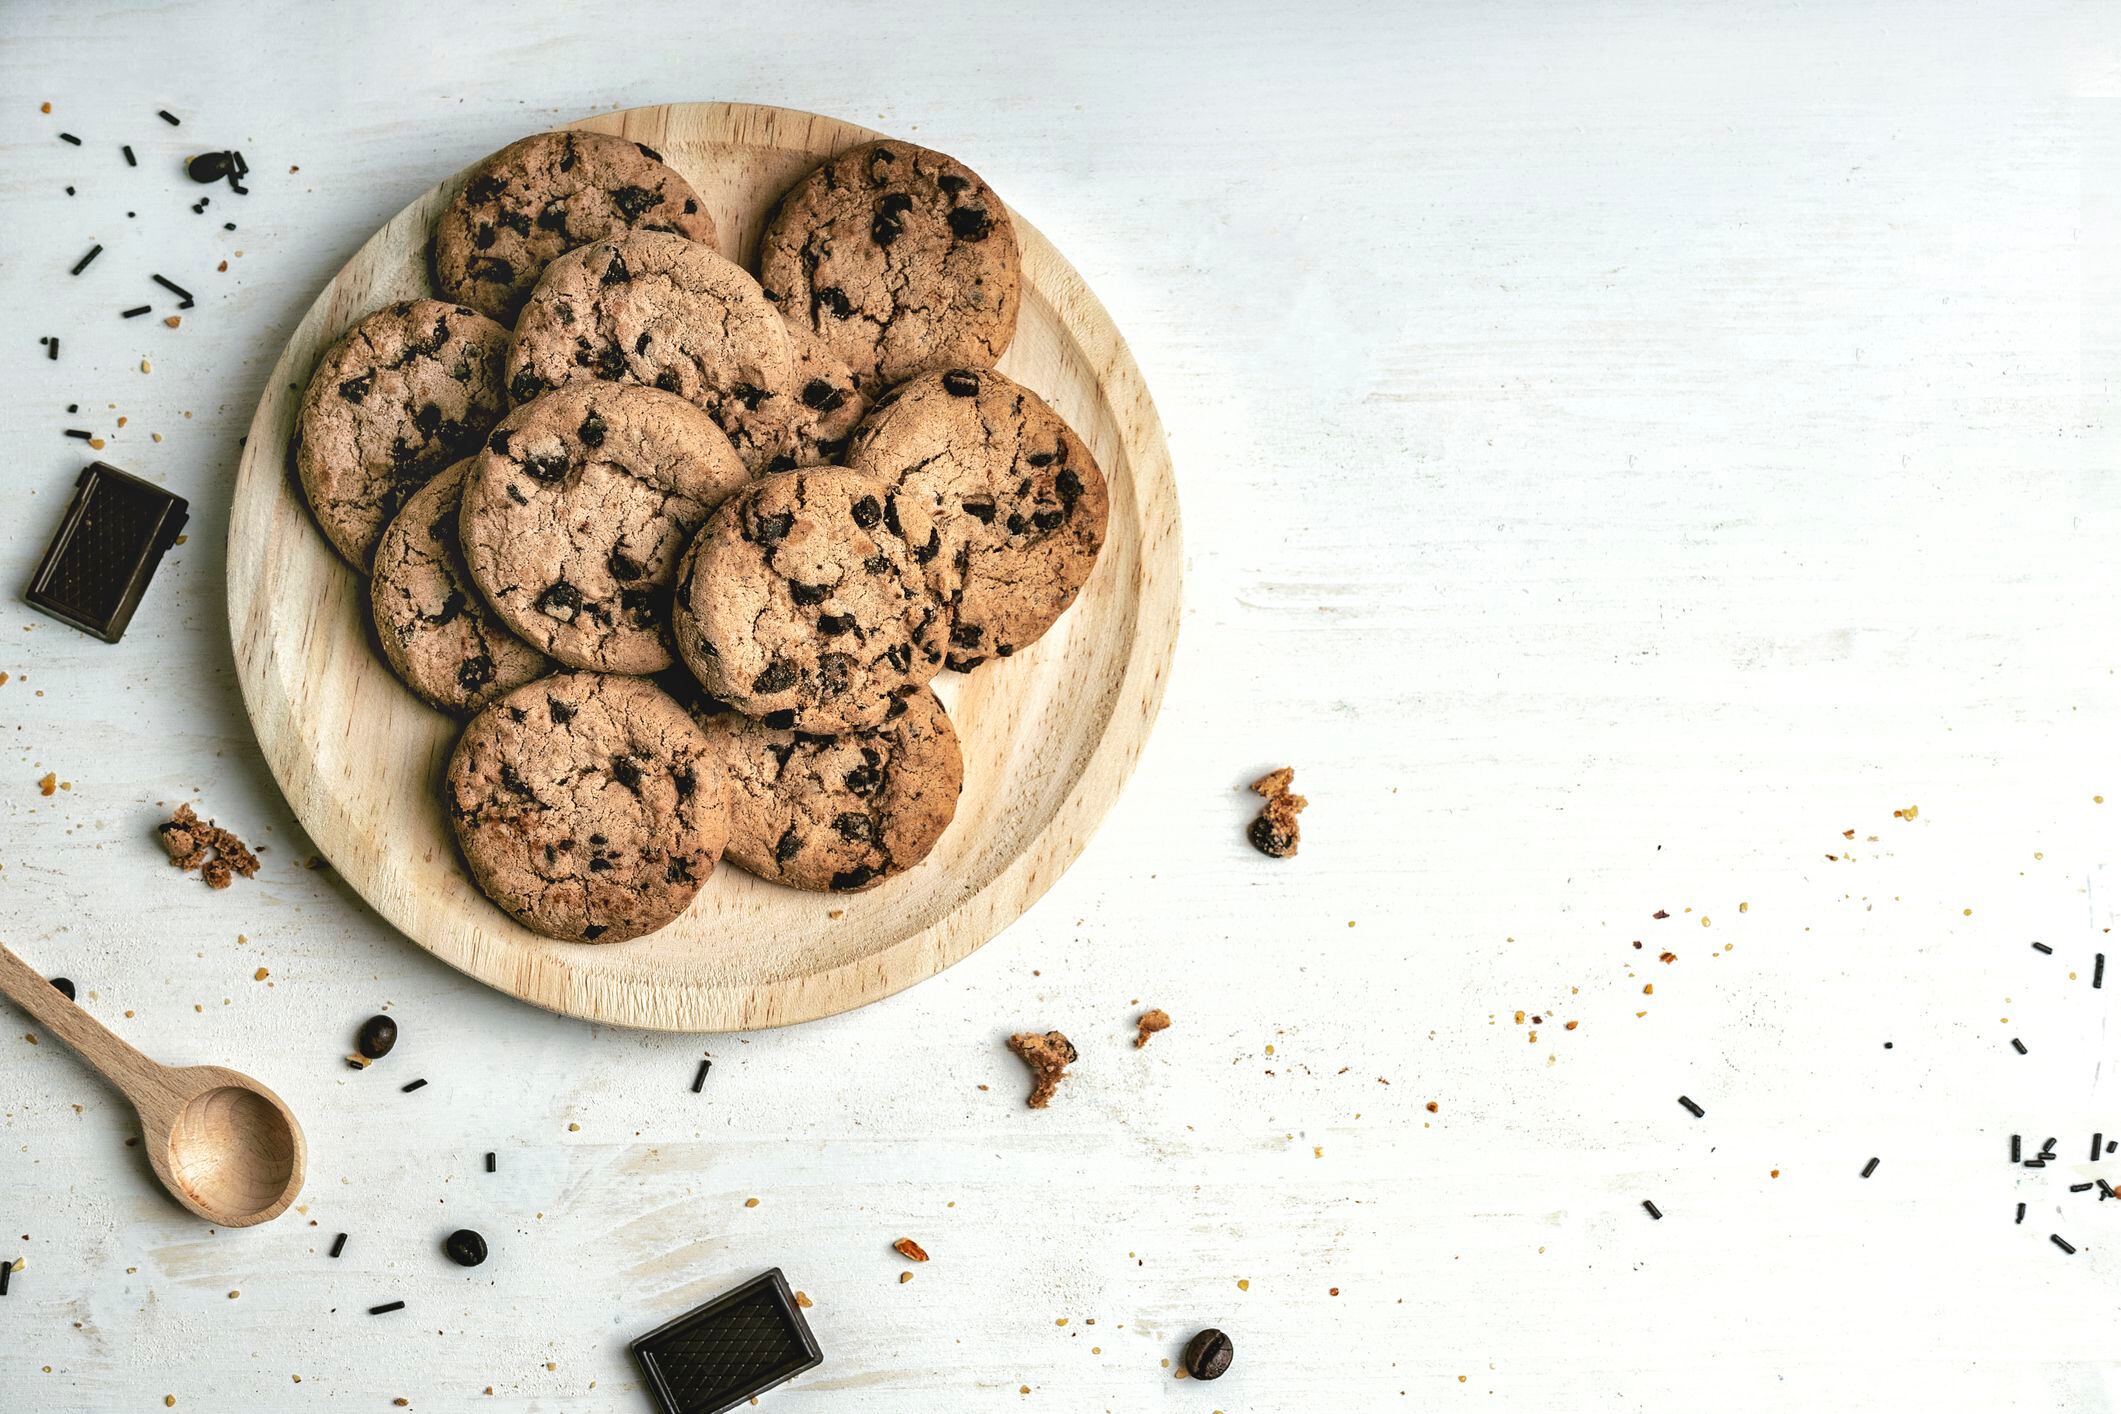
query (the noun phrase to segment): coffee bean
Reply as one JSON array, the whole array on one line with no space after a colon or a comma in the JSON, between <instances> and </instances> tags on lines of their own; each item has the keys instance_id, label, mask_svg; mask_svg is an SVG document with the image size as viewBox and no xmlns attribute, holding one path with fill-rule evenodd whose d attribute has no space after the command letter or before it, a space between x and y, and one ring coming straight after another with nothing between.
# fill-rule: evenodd
<instances>
[{"instance_id":1,"label":"coffee bean","mask_svg":"<svg viewBox=\"0 0 2121 1414\"><path fill-rule=\"evenodd\" d=\"M76 987L72 980L63 976L49 979L51 985L71 1001L76 998Z\"/></svg>"},{"instance_id":2,"label":"coffee bean","mask_svg":"<svg viewBox=\"0 0 2121 1414\"><path fill-rule=\"evenodd\" d=\"M386 1015L377 1014L364 1022L357 1035L357 1051L363 1056L371 1060L383 1058L393 1049L398 1035L398 1027L394 1019Z\"/></svg>"},{"instance_id":3,"label":"coffee bean","mask_svg":"<svg viewBox=\"0 0 2121 1414\"><path fill-rule=\"evenodd\" d=\"M488 1255L487 1243L480 1233L469 1229L460 1229L450 1234L445 1240L444 1248L451 1260L464 1267L475 1267L484 1263Z\"/></svg>"},{"instance_id":4,"label":"coffee bean","mask_svg":"<svg viewBox=\"0 0 2121 1414\"><path fill-rule=\"evenodd\" d=\"M1185 1349L1183 1361L1187 1374L1197 1380L1214 1380L1227 1372L1233 1360L1233 1346L1230 1338L1218 1329L1207 1327L1194 1336Z\"/></svg>"},{"instance_id":5,"label":"coffee bean","mask_svg":"<svg viewBox=\"0 0 2121 1414\"><path fill-rule=\"evenodd\" d=\"M217 182L226 177L231 169L231 153L224 151L201 153L190 160L185 171L191 179L202 184Z\"/></svg>"}]
</instances>

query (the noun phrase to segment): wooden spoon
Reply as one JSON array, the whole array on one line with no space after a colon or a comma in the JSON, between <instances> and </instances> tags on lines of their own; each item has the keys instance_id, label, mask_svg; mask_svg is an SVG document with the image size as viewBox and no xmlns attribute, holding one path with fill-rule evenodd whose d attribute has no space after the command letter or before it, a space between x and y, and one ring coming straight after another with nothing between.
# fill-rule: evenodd
<instances>
[{"instance_id":1,"label":"wooden spoon","mask_svg":"<svg viewBox=\"0 0 2121 1414\"><path fill-rule=\"evenodd\" d=\"M166 1067L152 1061L103 1026L4 946L0 946L0 992L71 1048L131 1103L140 1119L149 1162L157 1178L185 1208L222 1227L241 1227L263 1223L284 1213L301 1191L307 1165L303 1132L290 1110L270 1089L238 1071L216 1066Z\"/></svg>"}]
</instances>

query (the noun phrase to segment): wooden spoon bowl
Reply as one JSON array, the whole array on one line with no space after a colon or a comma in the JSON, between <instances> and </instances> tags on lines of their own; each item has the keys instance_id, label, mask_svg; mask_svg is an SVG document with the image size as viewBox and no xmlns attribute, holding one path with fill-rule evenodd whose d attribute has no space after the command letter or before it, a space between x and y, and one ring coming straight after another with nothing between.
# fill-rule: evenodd
<instances>
[{"instance_id":1,"label":"wooden spoon bowl","mask_svg":"<svg viewBox=\"0 0 2121 1414\"><path fill-rule=\"evenodd\" d=\"M282 1214L301 1192L306 1170L306 1141L293 1113L270 1089L240 1072L220 1066L166 1067L154 1062L109 1031L12 952L0 946L0 992L66 1044L128 1099L140 1118L148 1161L157 1178L185 1208L222 1227L258 1225Z\"/></svg>"}]
</instances>

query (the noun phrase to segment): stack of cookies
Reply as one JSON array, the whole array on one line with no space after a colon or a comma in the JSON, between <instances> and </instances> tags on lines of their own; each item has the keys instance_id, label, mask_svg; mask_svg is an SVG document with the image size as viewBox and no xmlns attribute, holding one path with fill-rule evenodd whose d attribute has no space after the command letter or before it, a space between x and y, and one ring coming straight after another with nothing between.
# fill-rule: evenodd
<instances>
[{"instance_id":1,"label":"stack of cookies","mask_svg":"<svg viewBox=\"0 0 2121 1414\"><path fill-rule=\"evenodd\" d=\"M723 853L752 874L799 889L864 890L922 862L950 822L963 777L956 735L930 680L1006 658L1048 630L1088 579L1105 534L1106 483L1084 443L1041 399L992 368L1013 338L1019 302L1019 251L1008 212L978 175L944 155L895 141L871 141L821 164L784 195L764 225L757 276L717 254L715 224L696 191L652 149L608 135L562 132L525 138L479 163L433 229L434 299L397 303L365 317L319 360L298 412L294 462L320 528L345 559L368 575L380 649L403 683L433 708L468 719L445 773L444 801L471 873L490 898L530 928L558 939L613 942L659 929L688 908Z\"/></svg>"}]
</instances>

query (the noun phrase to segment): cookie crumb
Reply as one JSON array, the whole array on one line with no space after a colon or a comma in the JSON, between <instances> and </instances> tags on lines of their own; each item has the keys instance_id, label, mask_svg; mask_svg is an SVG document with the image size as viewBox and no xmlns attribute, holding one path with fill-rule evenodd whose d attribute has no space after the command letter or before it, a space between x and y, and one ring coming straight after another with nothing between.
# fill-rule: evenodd
<instances>
[{"instance_id":1,"label":"cookie crumb","mask_svg":"<svg viewBox=\"0 0 2121 1414\"><path fill-rule=\"evenodd\" d=\"M1150 1037L1154 1034L1168 1028L1171 1024L1171 1019L1167 1012L1159 1008L1149 1010L1143 1013L1138 1020L1138 1032L1134 1044L1137 1049L1145 1046Z\"/></svg>"},{"instance_id":2,"label":"cookie crumb","mask_svg":"<svg viewBox=\"0 0 2121 1414\"><path fill-rule=\"evenodd\" d=\"M923 1263L929 1261L928 1253L915 1241L909 1237L897 1240L893 1245L895 1251L911 1261Z\"/></svg>"},{"instance_id":3,"label":"cookie crumb","mask_svg":"<svg viewBox=\"0 0 2121 1414\"><path fill-rule=\"evenodd\" d=\"M1247 838L1256 850L1271 857L1284 858L1297 854L1300 836L1297 816L1307 805L1307 799L1290 791L1294 773L1293 767L1283 767L1268 773L1252 783L1250 789L1267 801L1248 829Z\"/></svg>"},{"instance_id":4,"label":"cookie crumb","mask_svg":"<svg viewBox=\"0 0 2121 1414\"><path fill-rule=\"evenodd\" d=\"M57 788L57 778L55 773L48 773L37 781L41 795L48 797L53 795Z\"/></svg>"},{"instance_id":5,"label":"cookie crumb","mask_svg":"<svg viewBox=\"0 0 2121 1414\"><path fill-rule=\"evenodd\" d=\"M1078 1054L1071 1042L1058 1030L1045 1033L1016 1033L1008 1041L1009 1049L1019 1056L1032 1071L1033 1083L1027 1102L1029 1108L1046 1108L1067 1065L1077 1060Z\"/></svg>"},{"instance_id":6,"label":"cookie crumb","mask_svg":"<svg viewBox=\"0 0 2121 1414\"><path fill-rule=\"evenodd\" d=\"M248 879L256 874L260 863L256 855L234 834L209 821L200 821L190 805L181 803L170 820L157 827L157 833L174 866L188 873L196 870L211 888L227 889L236 873Z\"/></svg>"}]
</instances>

